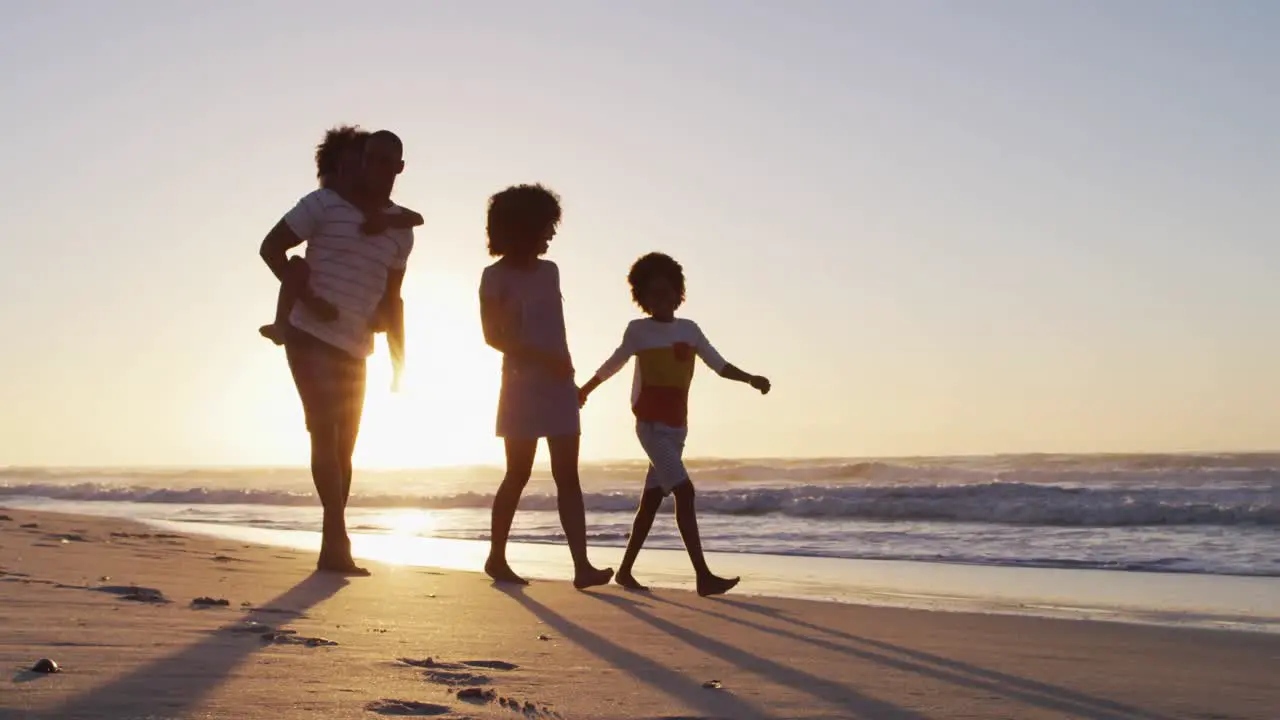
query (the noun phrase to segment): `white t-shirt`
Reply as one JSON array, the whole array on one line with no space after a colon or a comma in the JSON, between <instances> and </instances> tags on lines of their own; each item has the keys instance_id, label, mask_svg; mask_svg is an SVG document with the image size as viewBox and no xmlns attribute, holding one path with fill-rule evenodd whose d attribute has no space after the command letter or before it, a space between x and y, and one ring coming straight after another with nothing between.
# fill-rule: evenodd
<instances>
[{"instance_id":1,"label":"white t-shirt","mask_svg":"<svg viewBox=\"0 0 1280 720\"><path fill-rule=\"evenodd\" d=\"M632 356L637 357L632 388L632 407L637 419L642 422L657 422L674 427L686 427L688 394L694 370L694 355L699 356L714 372L721 373L727 364L693 321L681 317L667 323L644 317L629 323L619 347L595 374L602 382L621 370Z\"/></svg>"},{"instance_id":2,"label":"white t-shirt","mask_svg":"<svg viewBox=\"0 0 1280 720\"><path fill-rule=\"evenodd\" d=\"M303 197L283 219L292 231L306 243L305 257L310 269L310 286L317 296L332 303L338 310L338 318L331 322L321 321L300 303L293 309L289 319L291 325L356 357L366 357L372 353L374 345L370 324L385 293L389 270L405 270L414 242L413 229L388 229L378 235L363 235L360 230L365 218L357 208L330 189L318 189ZM383 212L396 215L403 210L393 205Z\"/></svg>"}]
</instances>

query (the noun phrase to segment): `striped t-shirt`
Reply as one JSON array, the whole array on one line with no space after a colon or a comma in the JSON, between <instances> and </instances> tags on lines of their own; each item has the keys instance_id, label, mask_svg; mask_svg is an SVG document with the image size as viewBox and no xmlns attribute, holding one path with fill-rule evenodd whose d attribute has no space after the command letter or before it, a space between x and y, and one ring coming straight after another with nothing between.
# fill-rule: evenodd
<instances>
[{"instance_id":1,"label":"striped t-shirt","mask_svg":"<svg viewBox=\"0 0 1280 720\"><path fill-rule=\"evenodd\" d=\"M367 357L373 350L373 334L370 325L386 289L389 270L404 270L414 242L412 229L389 229L378 235L363 235L360 230L364 217L361 211L330 189L318 189L303 197L283 219L292 231L306 243L305 258L310 269L310 286L315 294L338 308L338 318L331 322L321 321L301 304L296 305L290 316L291 325L358 358ZM384 212L397 215L402 209L393 205Z\"/></svg>"}]
</instances>

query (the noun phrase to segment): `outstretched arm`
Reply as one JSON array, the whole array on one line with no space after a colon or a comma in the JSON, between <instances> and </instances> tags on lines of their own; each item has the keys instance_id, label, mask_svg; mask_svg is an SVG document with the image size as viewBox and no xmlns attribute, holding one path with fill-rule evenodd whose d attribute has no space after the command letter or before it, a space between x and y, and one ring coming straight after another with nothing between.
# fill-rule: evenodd
<instances>
[{"instance_id":1,"label":"outstretched arm","mask_svg":"<svg viewBox=\"0 0 1280 720\"><path fill-rule=\"evenodd\" d=\"M621 344L590 380L579 389L579 402L580 406L584 404L589 396L593 391L623 368L635 352L635 348L632 339L630 328L624 334Z\"/></svg>"},{"instance_id":2,"label":"outstretched arm","mask_svg":"<svg viewBox=\"0 0 1280 720\"><path fill-rule=\"evenodd\" d=\"M767 378L747 373L727 361L719 372L720 376L733 381L745 383L758 390L763 394L768 394L771 388L771 383Z\"/></svg>"},{"instance_id":3,"label":"outstretched arm","mask_svg":"<svg viewBox=\"0 0 1280 720\"><path fill-rule=\"evenodd\" d=\"M723 378L734 381L748 384L763 394L767 394L771 388L770 382L767 378L750 374L727 362L710 343L698 327L696 351L700 358L712 369Z\"/></svg>"}]
</instances>

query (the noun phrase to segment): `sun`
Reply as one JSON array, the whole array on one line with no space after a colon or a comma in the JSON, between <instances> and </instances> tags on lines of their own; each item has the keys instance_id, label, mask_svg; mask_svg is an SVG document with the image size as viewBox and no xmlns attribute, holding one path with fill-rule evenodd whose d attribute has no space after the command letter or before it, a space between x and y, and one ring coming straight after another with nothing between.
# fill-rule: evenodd
<instances>
[{"instance_id":1,"label":"sun","mask_svg":"<svg viewBox=\"0 0 1280 720\"><path fill-rule=\"evenodd\" d=\"M405 282L407 365L400 392L391 393L392 369L384 338L379 336L375 352L369 360L365 412L354 462L361 468L400 468L493 463L501 460L501 447L492 430L500 377L500 356L484 344L475 301L463 306L458 297L474 298L474 289L452 278L434 276L412 286Z\"/></svg>"},{"instance_id":2,"label":"sun","mask_svg":"<svg viewBox=\"0 0 1280 720\"><path fill-rule=\"evenodd\" d=\"M407 366L400 393L391 393L391 365L384 337L378 335L374 354L369 358L364 414L354 460L358 468L389 469L471 465L500 465L503 461L502 443L493 432L502 358L483 342L473 278L452 277L444 270L406 277ZM201 412L185 418L193 427L192 437L217 448L230 464L305 465L309 452L302 410L281 349L267 343L250 330L244 333L245 358L222 372L222 384L212 383Z\"/></svg>"}]
</instances>

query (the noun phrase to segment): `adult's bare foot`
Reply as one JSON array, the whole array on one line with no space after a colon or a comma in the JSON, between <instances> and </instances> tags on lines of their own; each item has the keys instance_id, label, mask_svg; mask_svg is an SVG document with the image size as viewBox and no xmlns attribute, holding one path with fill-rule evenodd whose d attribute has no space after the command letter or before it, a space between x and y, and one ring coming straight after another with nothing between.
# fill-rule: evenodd
<instances>
[{"instance_id":1,"label":"adult's bare foot","mask_svg":"<svg viewBox=\"0 0 1280 720\"><path fill-rule=\"evenodd\" d=\"M620 586L630 590L636 591L647 592L649 588L639 583L629 571L619 571L614 578L614 582Z\"/></svg>"},{"instance_id":2,"label":"adult's bare foot","mask_svg":"<svg viewBox=\"0 0 1280 720\"><path fill-rule=\"evenodd\" d=\"M485 573L496 583L523 585L529 585L528 581L516 574L509 566L505 560L499 561L492 559L486 561L484 568Z\"/></svg>"},{"instance_id":3,"label":"adult's bare foot","mask_svg":"<svg viewBox=\"0 0 1280 720\"><path fill-rule=\"evenodd\" d=\"M372 572L363 567L356 564L352 558L340 558L336 559L326 558L322 558L317 564L317 570L321 572L357 577L364 577L371 576Z\"/></svg>"},{"instance_id":4,"label":"adult's bare foot","mask_svg":"<svg viewBox=\"0 0 1280 720\"><path fill-rule=\"evenodd\" d=\"M599 569L589 567L575 572L574 587L579 590L583 590L592 587L600 586L608 584L613 577L614 573L613 569Z\"/></svg>"},{"instance_id":5,"label":"adult's bare foot","mask_svg":"<svg viewBox=\"0 0 1280 720\"><path fill-rule=\"evenodd\" d=\"M740 582L740 578L736 577L732 578L724 578L713 575L708 575L703 577L699 577L697 581L697 592L700 596L705 597L722 594L733 588Z\"/></svg>"}]
</instances>

